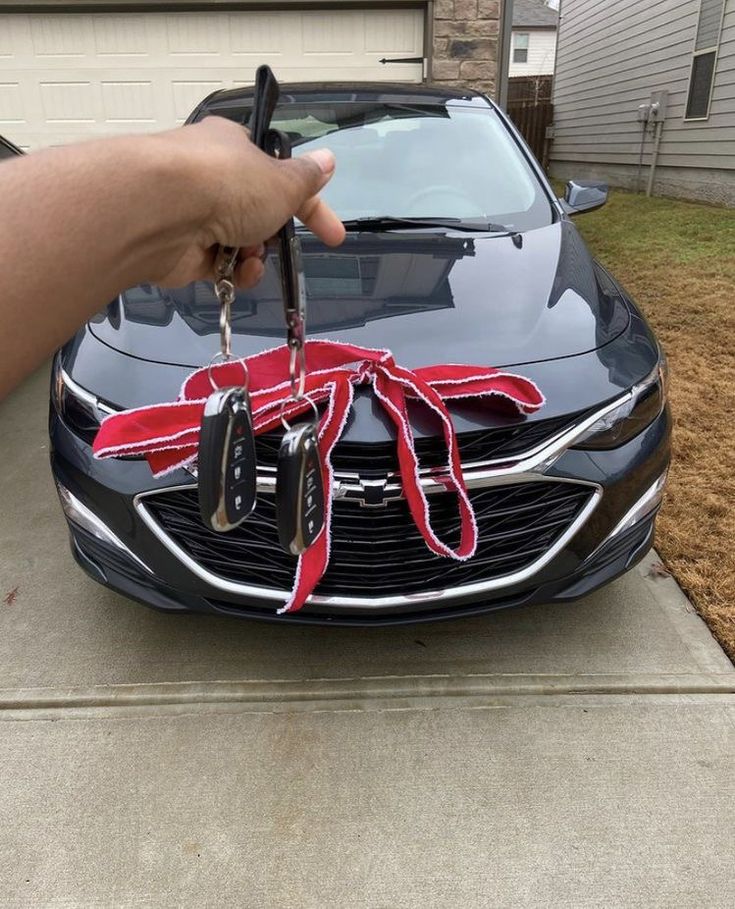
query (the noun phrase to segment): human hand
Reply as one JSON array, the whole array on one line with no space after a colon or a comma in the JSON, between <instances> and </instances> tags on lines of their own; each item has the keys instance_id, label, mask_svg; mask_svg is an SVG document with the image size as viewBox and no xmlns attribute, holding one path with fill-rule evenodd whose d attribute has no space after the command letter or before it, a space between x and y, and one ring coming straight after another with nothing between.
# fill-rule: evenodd
<instances>
[{"instance_id":1,"label":"human hand","mask_svg":"<svg viewBox=\"0 0 735 909\"><path fill-rule=\"evenodd\" d=\"M185 219L185 227L177 237L173 235L164 245L160 261L161 274L154 280L164 286L182 286L192 281L212 278L215 254L219 245L239 247L241 252L235 278L239 287L251 287L259 281L264 271L262 259L264 244L292 216L296 216L327 245L338 245L344 238L344 228L334 212L317 195L334 173L335 161L331 151L324 149L281 161L268 156L252 143L243 127L222 117L208 117L204 121L150 138L167 145L166 154L176 153L186 176L184 185L192 187L194 217Z\"/></svg>"}]
</instances>

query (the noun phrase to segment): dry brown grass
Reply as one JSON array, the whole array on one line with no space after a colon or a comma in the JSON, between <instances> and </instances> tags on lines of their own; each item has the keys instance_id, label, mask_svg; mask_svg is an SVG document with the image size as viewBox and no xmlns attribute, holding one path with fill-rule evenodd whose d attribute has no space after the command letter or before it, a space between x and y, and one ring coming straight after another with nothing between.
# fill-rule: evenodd
<instances>
[{"instance_id":1,"label":"dry brown grass","mask_svg":"<svg viewBox=\"0 0 735 909\"><path fill-rule=\"evenodd\" d=\"M671 375L670 398L675 421L672 466L665 502L658 523L657 546L665 562L731 658L735 659L735 211L671 200L653 199L615 191L607 207L577 221L594 254L610 269L635 298L653 326L668 355Z\"/></svg>"}]
</instances>

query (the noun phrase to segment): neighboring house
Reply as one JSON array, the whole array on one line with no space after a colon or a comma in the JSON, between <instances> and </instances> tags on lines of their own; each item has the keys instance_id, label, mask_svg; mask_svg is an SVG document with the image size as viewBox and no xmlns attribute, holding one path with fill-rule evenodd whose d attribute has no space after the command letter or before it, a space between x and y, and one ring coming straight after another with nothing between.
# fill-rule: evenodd
<instances>
[{"instance_id":1,"label":"neighboring house","mask_svg":"<svg viewBox=\"0 0 735 909\"><path fill-rule=\"evenodd\" d=\"M509 74L510 78L546 75L553 75L556 47L556 37L558 12L542 0L513 0L513 10Z\"/></svg>"},{"instance_id":2,"label":"neighboring house","mask_svg":"<svg viewBox=\"0 0 735 909\"><path fill-rule=\"evenodd\" d=\"M327 1L260 0L250 3L219 1L206 3L183 0L35 0L27 3L0 0L0 134L5 134L26 150L101 135L166 128L181 123L199 100L216 89L251 83L257 64L269 62L280 81L377 81L466 83L492 94L501 68L499 46L505 0L342 0L338 7Z\"/></svg>"},{"instance_id":3,"label":"neighboring house","mask_svg":"<svg viewBox=\"0 0 735 909\"><path fill-rule=\"evenodd\" d=\"M591 3L587 0L562 0L554 91L554 121L551 151L551 174L558 177L603 178L618 186L647 188L654 164L652 188L655 193L735 205L735 0L659 0L655 3L643 3L639 0L610 0L604 3ZM660 102L658 112L649 105Z\"/></svg>"}]
</instances>

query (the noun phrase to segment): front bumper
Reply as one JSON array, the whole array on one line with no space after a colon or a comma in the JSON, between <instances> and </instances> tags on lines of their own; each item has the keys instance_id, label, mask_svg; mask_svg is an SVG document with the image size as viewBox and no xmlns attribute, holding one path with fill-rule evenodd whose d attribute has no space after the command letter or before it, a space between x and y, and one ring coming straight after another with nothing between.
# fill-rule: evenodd
<instances>
[{"instance_id":1,"label":"front bumper","mask_svg":"<svg viewBox=\"0 0 735 909\"><path fill-rule=\"evenodd\" d=\"M288 622L370 625L444 619L522 604L570 600L581 597L623 573L645 555L652 542L657 503L626 530L610 538L615 528L664 474L669 462L670 415L667 408L645 431L625 445L610 451L567 450L550 466L543 468L543 478L585 483L600 491L594 507L560 549L529 575L481 590L442 589L435 597L398 597L389 602L370 604L318 597L297 614L277 616L273 596L260 596L253 590L242 593L192 571L152 530L134 504L140 492L169 487L176 480L192 483L187 474L154 481L144 461L94 462L89 447L73 434L55 413L51 414L52 466L56 478L72 495L102 519L117 543L95 536L70 520L73 552L80 565L96 580L124 594L161 610L217 613Z\"/></svg>"},{"instance_id":2,"label":"front bumper","mask_svg":"<svg viewBox=\"0 0 735 909\"><path fill-rule=\"evenodd\" d=\"M80 528L71 527L70 542L75 560L88 575L103 585L145 605L164 612L193 612L226 615L289 624L317 624L342 626L367 627L449 620L517 606L572 601L582 598L617 578L641 561L653 544L655 517L654 513L608 546L602 547L577 574L559 581L549 582L512 596L505 595L472 603L400 613L348 614L324 611L308 606L296 613L277 615L273 608L236 604L167 587L148 573L138 571L133 561L123 563L116 552Z\"/></svg>"}]
</instances>

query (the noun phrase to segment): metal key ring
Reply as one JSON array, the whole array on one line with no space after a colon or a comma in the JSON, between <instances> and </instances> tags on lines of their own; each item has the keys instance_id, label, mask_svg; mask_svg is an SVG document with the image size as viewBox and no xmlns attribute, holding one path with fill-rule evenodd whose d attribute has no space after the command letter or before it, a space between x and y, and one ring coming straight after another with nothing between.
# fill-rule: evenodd
<instances>
[{"instance_id":1,"label":"metal key ring","mask_svg":"<svg viewBox=\"0 0 735 909\"><path fill-rule=\"evenodd\" d=\"M291 395L292 399L302 399L305 395L306 368L305 351L303 344L293 344L289 342L289 370Z\"/></svg>"},{"instance_id":2,"label":"metal key ring","mask_svg":"<svg viewBox=\"0 0 735 909\"><path fill-rule=\"evenodd\" d=\"M320 417L318 409L315 403L308 394L303 394L297 397L292 397L282 402L280 406L279 415L282 424L285 430L288 431L292 428L284 416L284 410L290 405L305 400L310 404L314 413L315 422L319 422Z\"/></svg>"},{"instance_id":3,"label":"metal key ring","mask_svg":"<svg viewBox=\"0 0 735 909\"><path fill-rule=\"evenodd\" d=\"M213 356L208 365L207 369L209 381L214 392L218 390L222 387L215 383L212 374L212 368L216 365L218 360L221 360L223 364L235 360L230 354L226 354L221 351L217 351ZM249 371L244 359L237 359L236 362L239 362L243 370L244 380L241 386L247 395L249 388Z\"/></svg>"}]
</instances>

